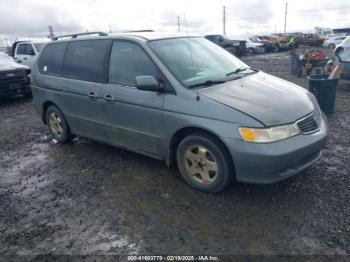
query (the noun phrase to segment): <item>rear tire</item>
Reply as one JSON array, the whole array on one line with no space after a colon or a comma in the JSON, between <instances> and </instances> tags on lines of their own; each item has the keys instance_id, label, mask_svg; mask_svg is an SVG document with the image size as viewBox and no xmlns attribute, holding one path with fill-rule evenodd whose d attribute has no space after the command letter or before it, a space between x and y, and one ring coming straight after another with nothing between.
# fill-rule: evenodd
<instances>
[{"instance_id":1,"label":"rear tire","mask_svg":"<svg viewBox=\"0 0 350 262\"><path fill-rule=\"evenodd\" d=\"M58 141L60 143L66 143L72 140L72 135L69 127L63 115L59 109L55 106L51 106L47 109L46 114L46 122L49 128L50 133L54 139Z\"/></svg>"},{"instance_id":2,"label":"rear tire","mask_svg":"<svg viewBox=\"0 0 350 262\"><path fill-rule=\"evenodd\" d=\"M234 169L229 154L223 144L216 139L208 135L197 133L198 134L193 134L186 137L181 141L177 149L176 158L179 171L186 182L191 186L199 190L211 193L219 192L229 185L230 185L234 177Z\"/></svg>"}]
</instances>

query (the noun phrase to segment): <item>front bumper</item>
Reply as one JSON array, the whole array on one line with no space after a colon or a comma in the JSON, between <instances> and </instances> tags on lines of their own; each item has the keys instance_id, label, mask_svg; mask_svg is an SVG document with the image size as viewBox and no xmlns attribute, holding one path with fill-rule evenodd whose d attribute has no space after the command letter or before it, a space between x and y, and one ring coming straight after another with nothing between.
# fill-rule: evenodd
<instances>
[{"instance_id":1,"label":"front bumper","mask_svg":"<svg viewBox=\"0 0 350 262\"><path fill-rule=\"evenodd\" d=\"M273 143L263 144L246 142L241 139L225 139L234 161L237 181L241 182L259 184L270 184L285 179L298 173L317 161L320 157L322 148L326 143L328 130L326 118L322 113L322 118L319 131L308 135L301 134L294 137Z\"/></svg>"},{"instance_id":2,"label":"front bumper","mask_svg":"<svg viewBox=\"0 0 350 262\"><path fill-rule=\"evenodd\" d=\"M29 79L24 70L14 70L12 71L4 71L0 72L0 97L6 97L13 96L18 94L29 93L30 89L28 85L28 79Z\"/></svg>"}]
</instances>

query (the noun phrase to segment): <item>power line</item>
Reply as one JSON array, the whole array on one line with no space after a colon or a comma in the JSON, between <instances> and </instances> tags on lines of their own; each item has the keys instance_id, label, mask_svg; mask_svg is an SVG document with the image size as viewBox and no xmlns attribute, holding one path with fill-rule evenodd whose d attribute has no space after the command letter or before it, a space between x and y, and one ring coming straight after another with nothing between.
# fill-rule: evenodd
<instances>
[{"instance_id":1,"label":"power line","mask_svg":"<svg viewBox=\"0 0 350 262\"><path fill-rule=\"evenodd\" d=\"M345 6L347 7L342 7L330 9L331 8L316 10L295 10L289 11L289 13L293 13L306 12L322 12L335 11L339 10L350 9L350 6Z\"/></svg>"},{"instance_id":2,"label":"power line","mask_svg":"<svg viewBox=\"0 0 350 262\"><path fill-rule=\"evenodd\" d=\"M243 17L231 18L227 18L225 19L231 21L238 20L253 19L257 18L270 17L274 17L274 16L282 13L273 13L275 14L268 13L270 14L262 15L253 16ZM341 7L336 9L318 10L296 10L294 11L288 10L288 14L294 13L305 12L325 12L330 11L341 10ZM350 9L350 7L344 7L343 9ZM285 16L285 11L284 14Z\"/></svg>"}]
</instances>

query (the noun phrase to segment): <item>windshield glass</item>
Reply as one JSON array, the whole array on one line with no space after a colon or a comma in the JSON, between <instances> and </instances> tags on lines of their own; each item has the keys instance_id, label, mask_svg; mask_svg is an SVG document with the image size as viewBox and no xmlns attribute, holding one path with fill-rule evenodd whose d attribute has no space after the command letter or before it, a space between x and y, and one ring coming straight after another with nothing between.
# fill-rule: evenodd
<instances>
[{"instance_id":1,"label":"windshield glass","mask_svg":"<svg viewBox=\"0 0 350 262\"><path fill-rule=\"evenodd\" d=\"M250 68L247 65L220 47L204 38L196 37L190 38L178 38L149 41L149 46L164 64L182 84L188 87L194 85L209 81L229 80L227 75L235 71L240 68Z\"/></svg>"},{"instance_id":2,"label":"windshield glass","mask_svg":"<svg viewBox=\"0 0 350 262\"><path fill-rule=\"evenodd\" d=\"M262 40L256 37L253 37L249 38L252 42L257 43L261 43L262 41Z\"/></svg>"}]
</instances>

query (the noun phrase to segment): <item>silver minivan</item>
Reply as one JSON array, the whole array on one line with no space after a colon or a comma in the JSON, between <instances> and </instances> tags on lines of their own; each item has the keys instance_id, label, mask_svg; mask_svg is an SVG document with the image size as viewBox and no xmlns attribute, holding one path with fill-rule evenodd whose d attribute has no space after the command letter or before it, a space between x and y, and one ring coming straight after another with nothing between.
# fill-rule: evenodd
<instances>
[{"instance_id":1,"label":"silver minivan","mask_svg":"<svg viewBox=\"0 0 350 262\"><path fill-rule=\"evenodd\" d=\"M325 144L328 130L325 117L312 94L303 88L289 82L251 68L220 47L202 37L144 32L59 40L48 43L41 52L32 70L33 84L33 103L36 110L49 129L53 138L62 143L70 141L74 135L86 137L165 161L169 165L176 166L186 182L197 189L209 192L218 192L234 181L263 184L276 182L298 173L319 159L322 148Z\"/></svg>"}]
</instances>

